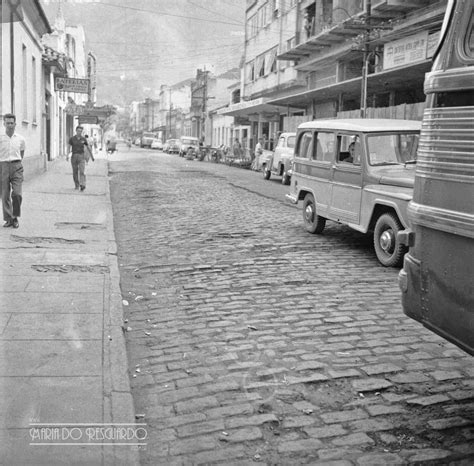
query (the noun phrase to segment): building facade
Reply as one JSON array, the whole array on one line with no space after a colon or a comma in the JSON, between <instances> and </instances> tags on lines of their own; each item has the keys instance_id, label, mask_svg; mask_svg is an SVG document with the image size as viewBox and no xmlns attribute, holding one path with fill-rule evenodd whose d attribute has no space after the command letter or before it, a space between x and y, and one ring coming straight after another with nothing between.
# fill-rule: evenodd
<instances>
[{"instance_id":1,"label":"building facade","mask_svg":"<svg viewBox=\"0 0 474 466\"><path fill-rule=\"evenodd\" d=\"M272 104L300 107L307 119L332 118L340 116L421 119L425 97L423 91L424 74L431 69L431 57L436 47L447 1L407 0L306 0L298 3L298 10L294 45L278 53L277 59L281 61L293 60L295 70L304 75L306 83L306 90L272 100ZM284 130L294 129L290 118L283 125Z\"/></svg>"},{"instance_id":2,"label":"building facade","mask_svg":"<svg viewBox=\"0 0 474 466\"><path fill-rule=\"evenodd\" d=\"M0 102L2 115L9 113L15 114L17 118L16 131L24 137L27 143L23 165L26 179L45 170L47 161L45 134L43 130L43 116L45 105L45 85L43 77L42 61L43 47L41 43L41 37L52 30L39 1L33 0L28 2L24 2L14 10L15 2L2 2L1 35L2 60Z\"/></svg>"},{"instance_id":3,"label":"building facade","mask_svg":"<svg viewBox=\"0 0 474 466\"><path fill-rule=\"evenodd\" d=\"M253 149L258 139L263 138L265 148L272 149L282 125L282 121L285 116L303 113L299 108L294 109L288 106L269 105L270 101L305 89L305 82L301 74L293 65L291 61L277 61L279 51L293 47L298 20L298 2L294 0L248 0L246 9L244 46L241 73L240 101L231 105L226 109L222 109L219 114L236 117L236 126L250 127L249 133L245 138L249 149Z\"/></svg>"}]
</instances>

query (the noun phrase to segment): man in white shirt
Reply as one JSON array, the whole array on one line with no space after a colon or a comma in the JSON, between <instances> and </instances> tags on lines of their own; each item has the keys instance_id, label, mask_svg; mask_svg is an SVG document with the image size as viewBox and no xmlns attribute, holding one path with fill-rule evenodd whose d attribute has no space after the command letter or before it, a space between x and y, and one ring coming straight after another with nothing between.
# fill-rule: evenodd
<instances>
[{"instance_id":1,"label":"man in white shirt","mask_svg":"<svg viewBox=\"0 0 474 466\"><path fill-rule=\"evenodd\" d=\"M4 114L3 119L5 130L5 134L0 135L0 165L1 185L3 216L5 223L2 227L8 227L19 228L18 218L21 213L23 172L22 160L25 152L25 140L22 136L15 133L16 121L16 116L12 114Z\"/></svg>"}]
</instances>

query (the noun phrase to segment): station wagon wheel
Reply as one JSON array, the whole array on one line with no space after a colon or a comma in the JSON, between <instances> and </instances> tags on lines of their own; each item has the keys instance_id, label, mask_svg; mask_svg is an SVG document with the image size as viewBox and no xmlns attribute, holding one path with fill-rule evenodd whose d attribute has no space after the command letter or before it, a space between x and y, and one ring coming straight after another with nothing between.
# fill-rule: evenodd
<instances>
[{"instance_id":1,"label":"station wagon wheel","mask_svg":"<svg viewBox=\"0 0 474 466\"><path fill-rule=\"evenodd\" d=\"M304 225L306 230L311 233L320 233L324 230L326 222L325 218L318 215L316 211L316 205L314 197L311 193L307 193L304 199L303 206L303 215Z\"/></svg>"},{"instance_id":2,"label":"station wagon wheel","mask_svg":"<svg viewBox=\"0 0 474 466\"><path fill-rule=\"evenodd\" d=\"M285 185L289 185L290 183L291 178L284 169L282 177L282 184Z\"/></svg>"},{"instance_id":3,"label":"station wagon wheel","mask_svg":"<svg viewBox=\"0 0 474 466\"><path fill-rule=\"evenodd\" d=\"M268 170L266 165L263 165L262 168L263 173L263 177L265 180L269 180L271 176L271 174L270 170Z\"/></svg>"},{"instance_id":4,"label":"station wagon wheel","mask_svg":"<svg viewBox=\"0 0 474 466\"><path fill-rule=\"evenodd\" d=\"M407 248L399 242L397 235L400 230L402 230L402 226L395 214L385 213L380 216L375 224L374 235L374 246L377 257L380 263L387 267L397 267L402 264L403 256L407 252Z\"/></svg>"}]
</instances>

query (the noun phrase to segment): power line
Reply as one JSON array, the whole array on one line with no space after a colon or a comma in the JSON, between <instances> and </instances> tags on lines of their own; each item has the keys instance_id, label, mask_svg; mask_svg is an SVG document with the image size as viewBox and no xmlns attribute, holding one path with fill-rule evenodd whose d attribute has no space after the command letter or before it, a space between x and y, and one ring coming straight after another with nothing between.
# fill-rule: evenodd
<instances>
[{"instance_id":1,"label":"power line","mask_svg":"<svg viewBox=\"0 0 474 466\"><path fill-rule=\"evenodd\" d=\"M223 24L227 24L237 26L242 26L242 23L230 22L209 19L176 14L163 12L144 9L127 6L119 5L115 5L110 3L106 3L101 1L93 1L89 4L98 4L102 6L108 6L116 8L123 9L131 10L141 12L150 13L162 16L169 16L182 18L187 19L192 19L198 21L202 21Z\"/></svg>"}]
</instances>

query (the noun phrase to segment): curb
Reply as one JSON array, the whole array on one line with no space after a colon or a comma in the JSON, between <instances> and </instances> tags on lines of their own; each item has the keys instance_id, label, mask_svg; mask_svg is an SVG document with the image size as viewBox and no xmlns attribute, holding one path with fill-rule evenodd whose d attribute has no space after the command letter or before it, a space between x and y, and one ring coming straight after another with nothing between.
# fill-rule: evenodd
<instances>
[{"instance_id":1,"label":"curb","mask_svg":"<svg viewBox=\"0 0 474 466\"><path fill-rule=\"evenodd\" d=\"M120 288L120 278L117 254L117 248L114 230L114 224L109 182L106 178L107 222L108 244L108 258L109 274L106 284L108 288L107 301L104 306L104 333L103 337L104 345L104 368L109 369L104 374L104 397L105 401L104 416L105 422L116 423L135 423L135 412L128 371L128 362L125 338L123 332L123 317L122 296ZM123 446L115 445L111 453L104 450L105 456L105 464L139 465L139 454L138 449L133 449L129 446ZM108 161L106 161L107 172L108 176Z\"/></svg>"}]
</instances>

